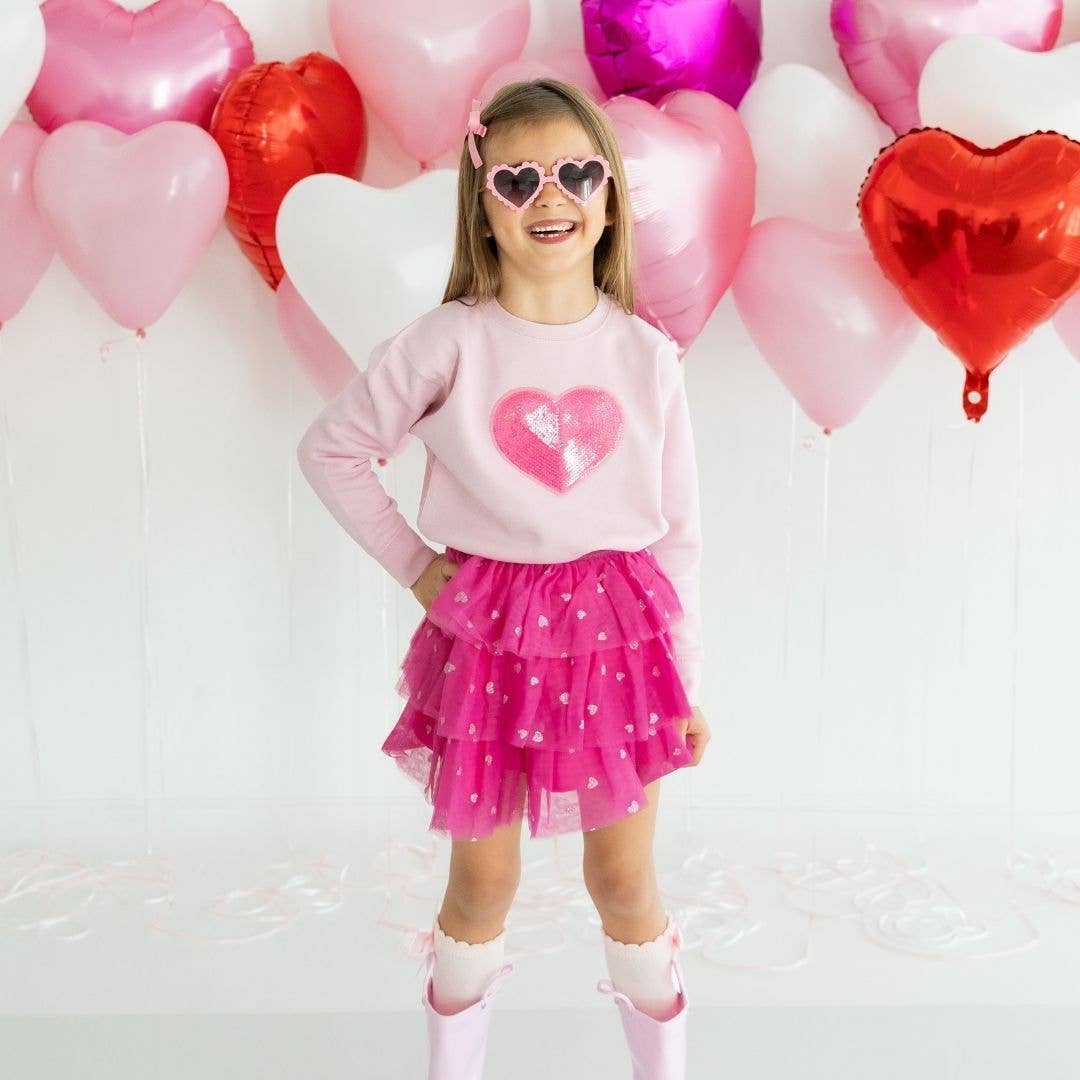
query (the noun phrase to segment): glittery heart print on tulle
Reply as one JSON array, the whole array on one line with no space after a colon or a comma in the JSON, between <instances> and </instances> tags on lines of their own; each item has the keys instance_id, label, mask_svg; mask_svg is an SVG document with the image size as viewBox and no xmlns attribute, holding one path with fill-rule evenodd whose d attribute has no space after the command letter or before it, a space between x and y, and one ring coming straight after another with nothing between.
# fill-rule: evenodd
<instances>
[{"instance_id":1,"label":"glittery heart print on tulle","mask_svg":"<svg viewBox=\"0 0 1080 1080\"><path fill-rule=\"evenodd\" d=\"M555 397L536 387L512 389L497 401L491 412L491 433L500 451L514 465L558 493L567 491L606 458L618 444L623 425L623 414L616 399L602 387L576 386Z\"/></svg>"}]
</instances>

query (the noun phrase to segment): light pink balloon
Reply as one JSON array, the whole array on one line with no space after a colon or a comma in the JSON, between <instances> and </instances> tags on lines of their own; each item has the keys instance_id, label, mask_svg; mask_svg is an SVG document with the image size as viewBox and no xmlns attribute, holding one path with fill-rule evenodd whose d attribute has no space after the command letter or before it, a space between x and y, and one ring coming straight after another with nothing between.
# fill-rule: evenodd
<instances>
[{"instance_id":1,"label":"light pink balloon","mask_svg":"<svg viewBox=\"0 0 1080 1080\"><path fill-rule=\"evenodd\" d=\"M129 134L164 120L185 120L208 128L215 102L237 73L254 62L251 39L230 9L216 0L161 0L135 13L107 0L47 0L40 9L46 23L47 45L43 66L26 105L37 123L48 132L74 119L97 120Z\"/></svg>"},{"instance_id":2,"label":"light pink balloon","mask_svg":"<svg viewBox=\"0 0 1080 1080\"><path fill-rule=\"evenodd\" d=\"M283 336L302 370L326 402L335 397L356 374L358 369L346 351L330 333L301 296L286 274L280 281L275 294L277 320ZM402 452L414 436L407 432L392 453L392 458ZM388 459L379 457L379 464L385 464Z\"/></svg>"},{"instance_id":3,"label":"light pink balloon","mask_svg":"<svg viewBox=\"0 0 1080 1080\"><path fill-rule=\"evenodd\" d=\"M181 121L165 121L130 136L95 121L75 121L52 132L39 152L34 174L34 194L40 212L51 228L60 257L112 318L130 329L142 330L161 316L180 290L220 224L228 197L229 177L223 156L215 140L199 126Z\"/></svg>"},{"instance_id":4,"label":"light pink balloon","mask_svg":"<svg viewBox=\"0 0 1080 1080\"><path fill-rule=\"evenodd\" d=\"M1076 359L1080 359L1080 292L1071 295L1061 306L1051 321L1054 329L1063 343Z\"/></svg>"},{"instance_id":5,"label":"light pink balloon","mask_svg":"<svg viewBox=\"0 0 1080 1080\"><path fill-rule=\"evenodd\" d=\"M0 136L0 270L0 323L12 318L24 305L54 256L55 250L47 227L39 216L34 200L32 179L36 157L46 136L35 124L14 121Z\"/></svg>"},{"instance_id":6,"label":"light pink balloon","mask_svg":"<svg viewBox=\"0 0 1080 1080\"><path fill-rule=\"evenodd\" d=\"M461 146L472 97L489 74L520 54L529 32L530 12L528 0L454 0L450 3L431 3L427 0L399 0L387 4L362 0L329 0L328 13L331 33L337 53L367 103L383 119L404 151L428 169L452 146Z\"/></svg>"},{"instance_id":7,"label":"light pink balloon","mask_svg":"<svg viewBox=\"0 0 1080 1080\"><path fill-rule=\"evenodd\" d=\"M347 352L330 333L297 291L288 276L284 274L275 292L276 315L281 332L303 371L324 399L328 400L336 396L357 370Z\"/></svg>"},{"instance_id":8,"label":"light pink balloon","mask_svg":"<svg viewBox=\"0 0 1080 1080\"><path fill-rule=\"evenodd\" d=\"M831 28L842 60L855 87L874 106L879 115L899 136L919 125L918 88L923 68L931 53L945 41L958 35L973 33L989 35L1023 50L1044 51L1052 48L1059 33L1063 14L1063 0L864 0L831 0Z\"/></svg>"},{"instance_id":9,"label":"light pink balloon","mask_svg":"<svg viewBox=\"0 0 1080 1080\"><path fill-rule=\"evenodd\" d=\"M510 83L544 77L555 78L575 85L597 103L603 103L607 98L598 81L587 58L580 49L549 49L539 51L528 58L517 59L501 66L485 80L476 96L486 104L499 88Z\"/></svg>"},{"instance_id":10,"label":"light pink balloon","mask_svg":"<svg viewBox=\"0 0 1080 1080\"><path fill-rule=\"evenodd\" d=\"M750 140L734 108L705 91L678 90L662 97L656 106L633 96L617 95L602 106L615 128L626 169L635 234L636 311L675 341L681 356L697 337L732 280L748 236L754 210L755 166Z\"/></svg>"},{"instance_id":11,"label":"light pink balloon","mask_svg":"<svg viewBox=\"0 0 1080 1080\"><path fill-rule=\"evenodd\" d=\"M921 324L877 266L860 229L833 232L808 222L775 216L759 222L753 228L732 287L735 308L760 352L806 413L828 433L854 419L877 390L916 337Z\"/></svg>"}]
</instances>

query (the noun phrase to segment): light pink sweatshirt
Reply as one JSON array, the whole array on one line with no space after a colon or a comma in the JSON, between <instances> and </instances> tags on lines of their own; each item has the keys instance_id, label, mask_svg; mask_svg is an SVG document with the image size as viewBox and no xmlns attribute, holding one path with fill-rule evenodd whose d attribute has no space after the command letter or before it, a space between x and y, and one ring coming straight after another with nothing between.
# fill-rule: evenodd
<instances>
[{"instance_id":1,"label":"light pink sweatshirt","mask_svg":"<svg viewBox=\"0 0 1080 1080\"><path fill-rule=\"evenodd\" d=\"M703 648L700 596L701 532L697 467L682 365L672 341L598 288L598 303L588 315L574 323L548 324L517 318L493 299L450 301L424 314L372 350L366 370L359 372L310 424L297 449L302 473L342 527L403 586L410 587L437 553L408 522L373 471L371 457L392 457L408 432L426 445L426 467L416 524L424 535L443 545L501 560L534 563L568 561L592 550L649 548L675 587L686 614L672 624L673 653L691 705L699 705Z\"/></svg>"}]
</instances>

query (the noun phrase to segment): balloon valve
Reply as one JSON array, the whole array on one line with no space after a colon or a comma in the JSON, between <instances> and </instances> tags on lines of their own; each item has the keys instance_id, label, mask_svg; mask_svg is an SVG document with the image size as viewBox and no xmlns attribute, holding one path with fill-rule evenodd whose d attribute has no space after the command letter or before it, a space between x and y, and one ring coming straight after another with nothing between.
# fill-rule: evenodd
<instances>
[{"instance_id":1,"label":"balloon valve","mask_svg":"<svg viewBox=\"0 0 1080 1080\"><path fill-rule=\"evenodd\" d=\"M988 403L989 378L988 374L973 373L969 371L966 376L965 380L963 404L965 413L968 419L978 423L986 411Z\"/></svg>"}]
</instances>

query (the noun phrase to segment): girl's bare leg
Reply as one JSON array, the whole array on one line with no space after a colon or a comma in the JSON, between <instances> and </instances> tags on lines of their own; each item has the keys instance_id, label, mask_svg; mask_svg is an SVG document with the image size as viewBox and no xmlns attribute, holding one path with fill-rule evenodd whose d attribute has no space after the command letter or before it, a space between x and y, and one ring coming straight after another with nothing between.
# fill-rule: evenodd
<instances>
[{"instance_id":1,"label":"girl's bare leg","mask_svg":"<svg viewBox=\"0 0 1080 1080\"><path fill-rule=\"evenodd\" d=\"M521 869L520 840L522 819L496 828L491 836L477 841L453 841L448 885L437 920L444 933L457 940L473 944L488 942L501 933L520 881Z\"/></svg>"},{"instance_id":2,"label":"girl's bare leg","mask_svg":"<svg viewBox=\"0 0 1080 1080\"><path fill-rule=\"evenodd\" d=\"M665 909L660 897L653 856L653 845L660 784L659 778L644 787L648 804L612 825L584 832L583 875L586 887L600 916L604 931L617 942L634 945L653 940L664 931L666 924Z\"/></svg>"}]
</instances>

